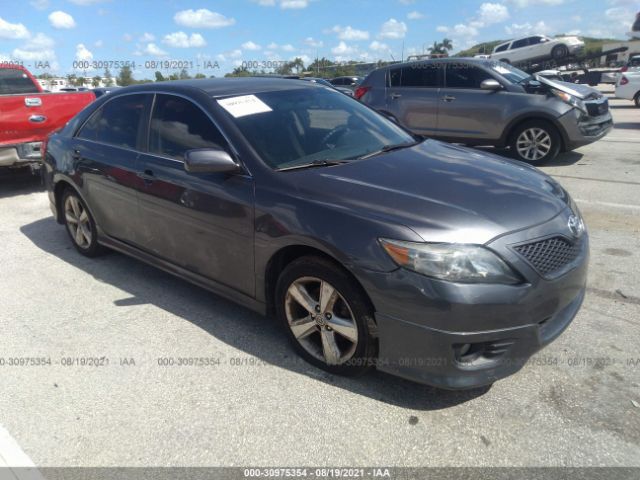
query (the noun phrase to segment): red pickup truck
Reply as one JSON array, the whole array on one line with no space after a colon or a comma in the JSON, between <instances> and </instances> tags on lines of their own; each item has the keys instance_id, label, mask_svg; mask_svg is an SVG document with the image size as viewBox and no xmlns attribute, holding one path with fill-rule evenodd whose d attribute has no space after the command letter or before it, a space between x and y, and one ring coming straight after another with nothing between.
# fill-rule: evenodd
<instances>
[{"instance_id":1,"label":"red pickup truck","mask_svg":"<svg viewBox=\"0 0 640 480\"><path fill-rule=\"evenodd\" d=\"M49 134L65 125L67 121L95 99L95 95L91 91L63 93L45 93L34 77L22 66L10 64L0 64L0 168L10 168L28 166L37 169L41 161L41 146Z\"/></svg>"}]
</instances>

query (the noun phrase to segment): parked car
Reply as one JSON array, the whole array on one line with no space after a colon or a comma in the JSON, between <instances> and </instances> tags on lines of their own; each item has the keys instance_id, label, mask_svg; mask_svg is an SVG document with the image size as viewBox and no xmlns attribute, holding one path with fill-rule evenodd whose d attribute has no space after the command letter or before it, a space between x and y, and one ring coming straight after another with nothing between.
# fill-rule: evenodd
<instances>
[{"instance_id":1,"label":"parked car","mask_svg":"<svg viewBox=\"0 0 640 480\"><path fill-rule=\"evenodd\" d=\"M490 60L457 58L398 64L375 70L361 84L354 94L356 98L417 134L469 145L490 145L509 148L517 159L538 164L551 160L561 151L567 151L593 142L605 136L613 126L607 98L595 89L586 86L548 80L540 76L532 76L510 65Z\"/></svg>"},{"instance_id":2,"label":"parked car","mask_svg":"<svg viewBox=\"0 0 640 480\"><path fill-rule=\"evenodd\" d=\"M38 168L41 158L41 145L49 133L61 127L80 110L96 98L92 92L80 93L48 93L43 91L39 82L21 65L0 64L0 168L29 167Z\"/></svg>"},{"instance_id":3,"label":"parked car","mask_svg":"<svg viewBox=\"0 0 640 480\"><path fill-rule=\"evenodd\" d=\"M568 57L577 55L584 50L584 42L577 37L573 36L551 38L544 35L533 35L505 42L496 46L492 53L492 58L502 62L515 64L529 62L549 60L562 60Z\"/></svg>"},{"instance_id":4,"label":"parked car","mask_svg":"<svg viewBox=\"0 0 640 480\"><path fill-rule=\"evenodd\" d=\"M351 88L338 86L332 84L327 80L322 78L316 77L300 77L301 80L307 81L330 87L345 94L349 96L353 96L353 91Z\"/></svg>"},{"instance_id":5,"label":"parked car","mask_svg":"<svg viewBox=\"0 0 640 480\"><path fill-rule=\"evenodd\" d=\"M615 91L615 95L617 98L633 100L637 108L640 107L640 72L628 72L621 75L616 85Z\"/></svg>"},{"instance_id":6,"label":"parked car","mask_svg":"<svg viewBox=\"0 0 640 480\"><path fill-rule=\"evenodd\" d=\"M490 154L430 140L421 140L353 99L312 83L263 78L193 80L132 86L101 97L50 138L46 148L44 177L54 217L65 226L77 251L92 258L106 246L149 263L263 313L275 313L295 349L312 364L336 374L359 374L374 366L405 378L446 388L467 388L491 383L517 371L530 356L566 330L584 300L589 240L575 202L555 180L534 168Z\"/></svg>"},{"instance_id":7,"label":"parked car","mask_svg":"<svg viewBox=\"0 0 640 480\"><path fill-rule=\"evenodd\" d=\"M358 76L343 76L341 77L337 77L330 80L329 81L331 84L337 87L345 87L350 89L355 90L363 78Z\"/></svg>"}]
</instances>

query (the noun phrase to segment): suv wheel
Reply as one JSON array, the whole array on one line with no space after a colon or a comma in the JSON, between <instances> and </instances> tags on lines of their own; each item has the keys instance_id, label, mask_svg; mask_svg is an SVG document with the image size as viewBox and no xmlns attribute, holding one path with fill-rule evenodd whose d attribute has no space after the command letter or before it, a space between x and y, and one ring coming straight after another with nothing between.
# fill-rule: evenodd
<instances>
[{"instance_id":1,"label":"suv wheel","mask_svg":"<svg viewBox=\"0 0 640 480\"><path fill-rule=\"evenodd\" d=\"M517 127L513 132L511 136L510 148L513 156L519 160L538 165L546 162L555 158L560 150L561 139L557 129L549 123L541 120L533 120L524 123Z\"/></svg>"},{"instance_id":2,"label":"suv wheel","mask_svg":"<svg viewBox=\"0 0 640 480\"><path fill-rule=\"evenodd\" d=\"M331 262L317 257L302 257L288 265L281 274L276 287L276 307L277 315L287 332L289 338L297 352L310 363L331 373L343 375L357 375L365 372L374 364L377 352L377 343L371 332L375 325L370 305L361 290L345 272Z\"/></svg>"},{"instance_id":3,"label":"suv wheel","mask_svg":"<svg viewBox=\"0 0 640 480\"><path fill-rule=\"evenodd\" d=\"M75 191L67 188L62 197L63 212L66 229L77 251L88 257L94 257L102 253L105 249L97 242L97 231L94 219L83 201Z\"/></svg>"},{"instance_id":4,"label":"suv wheel","mask_svg":"<svg viewBox=\"0 0 640 480\"><path fill-rule=\"evenodd\" d=\"M556 45L552 50L551 54L554 59L559 60L565 58L569 53L568 48L564 45Z\"/></svg>"}]
</instances>

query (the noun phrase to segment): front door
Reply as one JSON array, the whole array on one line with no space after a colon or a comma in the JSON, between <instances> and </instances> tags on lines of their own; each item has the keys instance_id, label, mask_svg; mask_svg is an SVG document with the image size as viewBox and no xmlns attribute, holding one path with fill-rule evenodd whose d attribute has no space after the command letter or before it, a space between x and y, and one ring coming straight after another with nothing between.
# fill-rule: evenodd
<instances>
[{"instance_id":1,"label":"front door","mask_svg":"<svg viewBox=\"0 0 640 480\"><path fill-rule=\"evenodd\" d=\"M152 253L179 266L252 296L255 294L254 274L253 181L249 175L216 173L189 173L184 168L184 153L191 149L213 147L228 148L225 139L206 113L197 105L182 97L158 93L155 100L150 123L148 153L141 154L138 164L139 174L144 181L139 191L143 247Z\"/></svg>"}]
</instances>

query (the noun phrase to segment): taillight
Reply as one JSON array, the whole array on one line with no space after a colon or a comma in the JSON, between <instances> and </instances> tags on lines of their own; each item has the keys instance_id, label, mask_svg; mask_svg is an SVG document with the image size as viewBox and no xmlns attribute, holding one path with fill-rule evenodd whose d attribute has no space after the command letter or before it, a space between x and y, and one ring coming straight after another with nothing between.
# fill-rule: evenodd
<instances>
[{"instance_id":1,"label":"taillight","mask_svg":"<svg viewBox=\"0 0 640 480\"><path fill-rule=\"evenodd\" d=\"M360 86L355 90L354 94L354 98L358 100L360 100L371 88L371 86Z\"/></svg>"},{"instance_id":2,"label":"taillight","mask_svg":"<svg viewBox=\"0 0 640 480\"><path fill-rule=\"evenodd\" d=\"M619 85L625 85L629 83L629 81L627 77L626 76L622 76L620 81Z\"/></svg>"},{"instance_id":3,"label":"taillight","mask_svg":"<svg viewBox=\"0 0 640 480\"><path fill-rule=\"evenodd\" d=\"M622 67L620 71L623 72L627 72L628 70L628 66L626 65Z\"/></svg>"}]
</instances>

